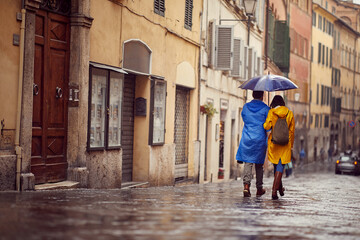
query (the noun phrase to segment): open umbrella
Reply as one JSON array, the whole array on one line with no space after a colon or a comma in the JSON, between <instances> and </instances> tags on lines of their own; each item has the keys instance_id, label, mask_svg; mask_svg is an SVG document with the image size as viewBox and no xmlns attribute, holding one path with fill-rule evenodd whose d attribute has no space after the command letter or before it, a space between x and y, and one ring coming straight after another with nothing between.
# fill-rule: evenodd
<instances>
[{"instance_id":1,"label":"open umbrella","mask_svg":"<svg viewBox=\"0 0 360 240\"><path fill-rule=\"evenodd\" d=\"M239 88L251 90L256 91L269 91L267 92L275 91L279 91L292 89L296 89L299 87L289 79L285 77L277 75L273 75L269 74L267 75L266 75L254 77L244 82Z\"/></svg>"}]
</instances>

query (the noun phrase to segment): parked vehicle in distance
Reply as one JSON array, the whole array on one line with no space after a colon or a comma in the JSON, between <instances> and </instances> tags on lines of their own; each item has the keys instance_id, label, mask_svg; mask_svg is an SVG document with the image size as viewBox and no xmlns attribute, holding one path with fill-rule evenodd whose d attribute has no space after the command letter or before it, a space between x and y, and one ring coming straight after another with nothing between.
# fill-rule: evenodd
<instances>
[{"instance_id":1,"label":"parked vehicle in distance","mask_svg":"<svg viewBox=\"0 0 360 240\"><path fill-rule=\"evenodd\" d=\"M357 155L353 153L349 154L346 154L342 153L336 161L335 172L335 174L348 173L356 175L360 175L360 168L359 159Z\"/></svg>"}]
</instances>

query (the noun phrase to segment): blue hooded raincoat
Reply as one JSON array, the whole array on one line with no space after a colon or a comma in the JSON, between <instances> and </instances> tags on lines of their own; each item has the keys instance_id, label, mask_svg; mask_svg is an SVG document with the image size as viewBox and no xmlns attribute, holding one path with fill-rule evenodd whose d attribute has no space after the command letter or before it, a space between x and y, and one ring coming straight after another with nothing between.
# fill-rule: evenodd
<instances>
[{"instance_id":1,"label":"blue hooded raincoat","mask_svg":"<svg viewBox=\"0 0 360 240\"><path fill-rule=\"evenodd\" d=\"M266 132L263 125L266 120L268 112L270 108L264 103L260 100L255 99L250 102L245 104L241 114L244 122L244 126L240 143L236 156L236 160L244 162L259 164L264 164L265 157L267 148L267 137Z\"/></svg>"}]
</instances>

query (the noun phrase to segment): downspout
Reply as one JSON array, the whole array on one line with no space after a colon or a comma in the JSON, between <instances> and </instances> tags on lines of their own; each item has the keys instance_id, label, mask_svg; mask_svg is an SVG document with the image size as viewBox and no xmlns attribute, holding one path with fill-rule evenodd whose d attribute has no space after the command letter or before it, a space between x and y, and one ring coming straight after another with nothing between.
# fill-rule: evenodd
<instances>
[{"instance_id":1,"label":"downspout","mask_svg":"<svg viewBox=\"0 0 360 240\"><path fill-rule=\"evenodd\" d=\"M354 119L352 120L356 122L355 117L356 117L355 108L355 82L356 74L355 76L356 68L356 57L355 59L356 53L356 44L358 37L359 36L355 36L354 43L354 61L353 66L354 64L353 75L353 115ZM352 146L354 150L355 148L355 130L354 128L353 135L353 141ZM356 34L357 35L357 31Z\"/></svg>"},{"instance_id":2,"label":"downspout","mask_svg":"<svg viewBox=\"0 0 360 240\"><path fill-rule=\"evenodd\" d=\"M265 17L266 15L265 28L265 50L264 48L265 54L265 67L264 71L265 70L269 67L267 66L268 64L268 19L269 15L268 17L269 5L269 0L266 0L266 12Z\"/></svg>"},{"instance_id":3,"label":"downspout","mask_svg":"<svg viewBox=\"0 0 360 240\"><path fill-rule=\"evenodd\" d=\"M18 85L17 106L17 110L15 136L15 141L16 163L16 190L20 192L20 180L22 156L22 149L20 146L20 124L21 112L22 98L23 78L24 56L24 49L25 27L25 17L26 11L22 2L22 6L21 13L22 15L20 31L20 55L19 64Z\"/></svg>"},{"instance_id":4,"label":"downspout","mask_svg":"<svg viewBox=\"0 0 360 240\"><path fill-rule=\"evenodd\" d=\"M201 55L202 57L202 25L203 17L203 13L201 10L200 15L200 34L199 45L200 43L199 52L198 72L198 105L197 116L198 120L197 129L197 140L199 143L198 167L198 173L197 182L200 183L200 170L201 154L201 150L200 131L200 109L201 101L200 97L201 81L201 74L202 60ZM204 5L204 0L202 3L203 7Z\"/></svg>"}]
</instances>

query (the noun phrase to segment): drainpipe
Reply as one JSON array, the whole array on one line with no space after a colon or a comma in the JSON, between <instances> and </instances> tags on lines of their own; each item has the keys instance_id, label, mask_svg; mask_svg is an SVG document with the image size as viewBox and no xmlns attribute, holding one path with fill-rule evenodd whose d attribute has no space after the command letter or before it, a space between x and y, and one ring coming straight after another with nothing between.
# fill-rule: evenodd
<instances>
[{"instance_id":1,"label":"drainpipe","mask_svg":"<svg viewBox=\"0 0 360 240\"><path fill-rule=\"evenodd\" d=\"M200 37L199 41L200 45L199 52L198 73L198 104L197 117L198 122L197 127L198 127L197 132L197 140L199 143L198 167L198 177L197 182L200 183L200 170L201 154L201 150L200 131L200 109L201 101L200 96L201 96L200 92L201 86L201 76L202 58L201 59L202 51L202 43L201 45L202 39L202 25L203 17L203 13L201 10L200 15ZM205 1L204 0L202 3L203 7L205 3Z\"/></svg>"},{"instance_id":2,"label":"drainpipe","mask_svg":"<svg viewBox=\"0 0 360 240\"><path fill-rule=\"evenodd\" d=\"M20 146L20 125L21 111L22 99L23 77L24 48L25 28L25 17L26 11L22 5L22 7L21 11L22 15L20 31L20 55L19 64L18 85L17 106L17 110L15 136L15 140L16 164L16 190L20 192L20 181L22 153L22 149Z\"/></svg>"},{"instance_id":3,"label":"drainpipe","mask_svg":"<svg viewBox=\"0 0 360 240\"><path fill-rule=\"evenodd\" d=\"M356 45L358 38L358 36L355 37L354 46L354 60L353 67L354 65L353 74L353 114L352 114L354 118L355 119L351 119L356 123L356 119L355 104L355 89L356 67L356 58L355 60L356 52ZM352 145L353 149L355 149L357 148L355 140L355 126L353 132L352 130L353 137L353 141Z\"/></svg>"},{"instance_id":4,"label":"drainpipe","mask_svg":"<svg viewBox=\"0 0 360 240\"><path fill-rule=\"evenodd\" d=\"M265 55L265 67L264 69L265 71L268 67L268 23L269 15L268 17L269 5L269 0L266 0L266 5L265 12L266 10L265 18L266 16L265 27L265 49L264 47Z\"/></svg>"}]
</instances>

